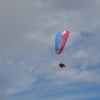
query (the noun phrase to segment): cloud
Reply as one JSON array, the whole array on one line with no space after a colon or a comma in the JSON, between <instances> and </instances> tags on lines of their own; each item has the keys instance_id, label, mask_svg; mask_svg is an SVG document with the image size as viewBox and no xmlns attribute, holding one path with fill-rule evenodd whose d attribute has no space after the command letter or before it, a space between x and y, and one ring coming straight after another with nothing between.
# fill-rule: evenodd
<instances>
[{"instance_id":1,"label":"cloud","mask_svg":"<svg viewBox=\"0 0 100 100\"><path fill-rule=\"evenodd\" d=\"M63 85L67 85L69 82L72 83L84 81L87 82L95 82L100 83L99 70L100 60L99 62L100 56L100 45L99 47L100 29L99 27L100 25L99 21L100 17L99 11L100 5L100 0L86 0L82 1L78 0L52 0L48 1L42 0L33 0L35 1L29 0L30 1L25 0L21 0L13 1L14 0L5 1L1 0L0 3L0 46L1 46L0 53L0 72L4 76L0 83L2 88L2 83L4 80L4 92L0 94L8 95L12 96L14 94L23 93L27 91L32 91L32 96L33 94L32 88L37 87L42 85L45 89L44 84L45 83L41 83L42 81L47 83L48 79L52 85L46 85L52 87L54 83L55 85L63 87ZM54 41L56 33L61 30L70 30L70 35L68 39L67 43L63 52L61 55L56 55L54 49ZM58 65L62 61L67 65L67 69L60 69ZM74 95L71 99L71 95L65 95L63 99L69 97L69 100L72 100L73 98L77 98L78 95ZM35 88L38 92L34 92L34 96L41 94L38 90L40 88ZM36 84L40 78L46 79L41 81L40 83ZM83 98L85 96L80 94L79 98ZM47 89L45 92L49 91L50 89L46 87ZM41 92L43 90L41 87ZM41 93L42 96L45 95ZM53 91L53 88L50 90Z\"/></svg>"},{"instance_id":2,"label":"cloud","mask_svg":"<svg viewBox=\"0 0 100 100\"><path fill-rule=\"evenodd\" d=\"M80 50L73 55L72 56L72 57L77 58L83 58L88 56L88 53L87 52L83 50Z\"/></svg>"}]
</instances>

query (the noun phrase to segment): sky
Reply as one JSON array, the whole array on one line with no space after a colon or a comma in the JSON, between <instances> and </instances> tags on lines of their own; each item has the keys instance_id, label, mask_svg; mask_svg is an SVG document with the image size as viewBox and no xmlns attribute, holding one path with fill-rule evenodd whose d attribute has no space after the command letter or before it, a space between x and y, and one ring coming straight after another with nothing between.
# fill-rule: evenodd
<instances>
[{"instance_id":1,"label":"sky","mask_svg":"<svg viewBox=\"0 0 100 100\"><path fill-rule=\"evenodd\" d=\"M100 100L100 42L99 44L100 36L100 0L0 0L0 100ZM61 55L57 55L55 52L55 37L58 32L64 30L69 30L70 32L69 38ZM60 62L62 62L67 65L67 68L61 68L58 66Z\"/></svg>"}]
</instances>

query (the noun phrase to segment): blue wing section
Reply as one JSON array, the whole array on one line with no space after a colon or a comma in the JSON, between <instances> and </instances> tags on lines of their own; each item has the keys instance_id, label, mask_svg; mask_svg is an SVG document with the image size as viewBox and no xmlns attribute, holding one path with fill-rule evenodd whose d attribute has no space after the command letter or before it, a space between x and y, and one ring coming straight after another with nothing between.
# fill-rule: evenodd
<instances>
[{"instance_id":1,"label":"blue wing section","mask_svg":"<svg viewBox=\"0 0 100 100\"><path fill-rule=\"evenodd\" d=\"M55 38L55 52L58 54L60 48L61 42L62 44L62 39L61 38L64 31L59 31L61 32L58 32Z\"/></svg>"}]
</instances>

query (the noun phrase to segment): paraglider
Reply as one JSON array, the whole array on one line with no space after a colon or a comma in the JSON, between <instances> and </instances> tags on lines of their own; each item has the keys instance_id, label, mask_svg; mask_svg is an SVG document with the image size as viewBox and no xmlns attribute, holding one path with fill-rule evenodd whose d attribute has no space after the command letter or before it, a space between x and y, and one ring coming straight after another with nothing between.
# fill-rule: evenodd
<instances>
[{"instance_id":1,"label":"paraglider","mask_svg":"<svg viewBox=\"0 0 100 100\"><path fill-rule=\"evenodd\" d=\"M62 68L65 67L66 69L66 67L62 62L58 65Z\"/></svg>"},{"instance_id":2,"label":"paraglider","mask_svg":"<svg viewBox=\"0 0 100 100\"><path fill-rule=\"evenodd\" d=\"M65 46L67 40L70 32L68 31L62 31L58 32L55 38L55 50L56 54L61 54ZM65 67L65 65L61 62L59 65L61 68Z\"/></svg>"}]
</instances>

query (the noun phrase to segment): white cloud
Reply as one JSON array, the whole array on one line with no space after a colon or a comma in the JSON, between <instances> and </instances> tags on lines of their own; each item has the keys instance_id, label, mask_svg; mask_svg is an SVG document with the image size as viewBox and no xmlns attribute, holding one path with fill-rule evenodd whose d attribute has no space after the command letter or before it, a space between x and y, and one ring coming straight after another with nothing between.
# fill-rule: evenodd
<instances>
[{"instance_id":1,"label":"white cloud","mask_svg":"<svg viewBox=\"0 0 100 100\"><path fill-rule=\"evenodd\" d=\"M83 58L88 57L88 55L89 53L84 50L80 50L78 51L74 54L71 56L74 58Z\"/></svg>"}]
</instances>

